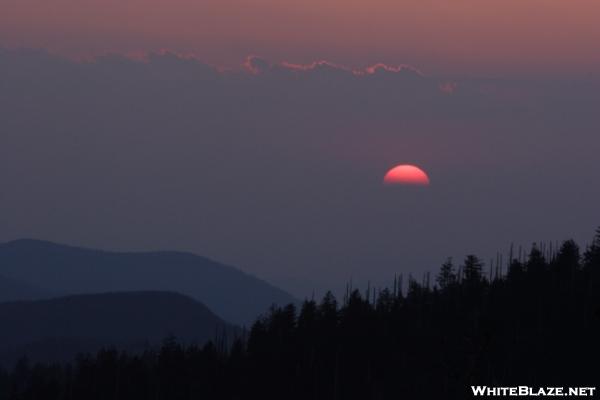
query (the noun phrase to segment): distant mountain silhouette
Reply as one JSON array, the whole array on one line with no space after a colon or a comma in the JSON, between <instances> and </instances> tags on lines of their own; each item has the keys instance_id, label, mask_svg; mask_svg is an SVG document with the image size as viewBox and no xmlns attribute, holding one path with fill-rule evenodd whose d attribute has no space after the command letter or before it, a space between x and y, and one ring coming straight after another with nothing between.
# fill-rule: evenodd
<instances>
[{"instance_id":1,"label":"distant mountain silhouette","mask_svg":"<svg viewBox=\"0 0 600 400\"><path fill-rule=\"evenodd\" d=\"M55 361L68 360L79 353L94 352L103 347L114 347L121 350L140 351L150 346L160 345L163 340L171 335L184 342L202 344L226 334L229 338L235 334L234 327L226 323L202 304L186 296L169 292L123 292L72 296L36 301L9 302L0 304L0 320L2 324L0 331L0 363L9 364L26 355L30 360L43 361Z\"/></svg>"},{"instance_id":2,"label":"distant mountain silhouette","mask_svg":"<svg viewBox=\"0 0 600 400\"><path fill-rule=\"evenodd\" d=\"M56 244L44 241L24 239L0 245L0 275L54 292L69 294L78 294L123 291L161 290L182 293L200 301L225 320L238 324L249 324L274 303L283 304L295 301L291 295L259 279L234 268L190 253L162 251L141 253L100 251Z\"/></svg>"},{"instance_id":3,"label":"distant mountain silhouette","mask_svg":"<svg viewBox=\"0 0 600 400\"><path fill-rule=\"evenodd\" d=\"M33 300L51 297L54 294L50 291L42 289L24 282L2 276L0 276L0 302L22 300Z\"/></svg>"}]
</instances>

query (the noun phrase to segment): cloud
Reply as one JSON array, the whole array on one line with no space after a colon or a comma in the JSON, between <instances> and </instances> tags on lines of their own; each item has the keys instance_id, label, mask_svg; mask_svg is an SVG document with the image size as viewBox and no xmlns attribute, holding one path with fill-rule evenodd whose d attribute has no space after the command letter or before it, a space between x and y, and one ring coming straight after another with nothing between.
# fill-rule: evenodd
<instances>
[{"instance_id":1,"label":"cloud","mask_svg":"<svg viewBox=\"0 0 600 400\"><path fill-rule=\"evenodd\" d=\"M273 66L267 61L257 56L252 55L247 57L243 65L247 70L253 74L258 74L263 73L269 70Z\"/></svg>"},{"instance_id":2,"label":"cloud","mask_svg":"<svg viewBox=\"0 0 600 400\"><path fill-rule=\"evenodd\" d=\"M422 77L425 75L412 66L405 65L395 66L390 66L382 63L378 63L368 67L363 71L358 71L359 75L364 73L372 75L380 73L386 73L397 74L406 73L412 75L417 75Z\"/></svg>"},{"instance_id":3,"label":"cloud","mask_svg":"<svg viewBox=\"0 0 600 400\"><path fill-rule=\"evenodd\" d=\"M445 83L441 83L439 87L441 92L448 94L453 94L458 88L458 84L455 82L443 82Z\"/></svg>"}]
</instances>

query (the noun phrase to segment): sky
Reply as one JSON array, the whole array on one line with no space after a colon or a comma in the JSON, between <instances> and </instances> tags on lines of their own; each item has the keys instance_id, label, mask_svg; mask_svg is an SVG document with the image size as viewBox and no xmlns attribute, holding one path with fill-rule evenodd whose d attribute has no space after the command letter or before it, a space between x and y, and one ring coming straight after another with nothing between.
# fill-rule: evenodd
<instances>
[{"instance_id":1,"label":"sky","mask_svg":"<svg viewBox=\"0 0 600 400\"><path fill-rule=\"evenodd\" d=\"M580 75L597 73L600 63L600 52L594 50L600 34L600 4L595 0L393 0L311 0L297 1L260 0L0 0L0 42L7 46L43 47L74 56L89 56L109 52L142 53L148 51L168 50L195 55L205 62L234 68L250 53L274 60L306 63L322 59L357 67L379 62L394 64L408 63L434 74L479 74L487 76L526 73L533 74L570 73Z\"/></svg>"},{"instance_id":2,"label":"sky","mask_svg":"<svg viewBox=\"0 0 600 400\"><path fill-rule=\"evenodd\" d=\"M594 1L336 1L134 1L0 0L0 204L0 241L29 237L113 250L189 250L235 266L273 282L299 297L343 287L347 282L388 284L396 273L435 273L446 257L477 253L487 262L510 248L572 237L585 245L599 224L600 189L597 184L599 166L600 53L596 51L600 5ZM402 163L416 164L428 173L432 184L426 187L389 187L382 182L387 169Z\"/></svg>"}]
</instances>

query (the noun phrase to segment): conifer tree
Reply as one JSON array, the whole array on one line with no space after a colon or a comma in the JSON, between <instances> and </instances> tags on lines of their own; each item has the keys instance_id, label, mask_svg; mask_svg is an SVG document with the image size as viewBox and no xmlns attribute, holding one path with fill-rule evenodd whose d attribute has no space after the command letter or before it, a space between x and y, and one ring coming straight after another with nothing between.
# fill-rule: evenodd
<instances>
[{"instance_id":1,"label":"conifer tree","mask_svg":"<svg viewBox=\"0 0 600 400\"><path fill-rule=\"evenodd\" d=\"M482 280L482 269L484 264L480 260L477 256L470 254L472 255L467 255L463 264L462 268L464 276L464 280L467 285L472 286L478 285Z\"/></svg>"},{"instance_id":2,"label":"conifer tree","mask_svg":"<svg viewBox=\"0 0 600 400\"><path fill-rule=\"evenodd\" d=\"M445 290L451 286L455 283L457 279L453 263L452 258L448 258L442 265L439 273L436 280L441 290Z\"/></svg>"}]
</instances>

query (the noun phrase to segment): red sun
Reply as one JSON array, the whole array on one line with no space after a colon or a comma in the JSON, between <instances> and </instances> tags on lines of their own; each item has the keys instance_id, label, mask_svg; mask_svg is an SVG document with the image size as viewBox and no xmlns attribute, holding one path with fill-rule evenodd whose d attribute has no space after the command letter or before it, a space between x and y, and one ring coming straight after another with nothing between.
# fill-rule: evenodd
<instances>
[{"instance_id":1,"label":"red sun","mask_svg":"<svg viewBox=\"0 0 600 400\"><path fill-rule=\"evenodd\" d=\"M430 182L428 175L421 169L413 165L404 164L396 166L389 170L386 174L383 181L387 185L409 185L428 186Z\"/></svg>"}]
</instances>

